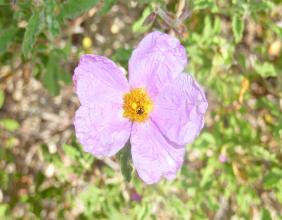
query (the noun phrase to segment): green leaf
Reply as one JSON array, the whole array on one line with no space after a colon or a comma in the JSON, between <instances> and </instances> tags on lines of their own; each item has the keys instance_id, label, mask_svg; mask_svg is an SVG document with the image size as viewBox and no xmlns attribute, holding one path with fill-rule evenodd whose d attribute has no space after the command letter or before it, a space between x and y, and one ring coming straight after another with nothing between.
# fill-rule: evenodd
<instances>
[{"instance_id":1,"label":"green leaf","mask_svg":"<svg viewBox=\"0 0 282 220\"><path fill-rule=\"evenodd\" d=\"M274 169L269 172L269 173L265 175L263 179L263 183L264 187L268 189L273 187L277 185L278 181L282 178L282 173L277 170Z\"/></svg>"},{"instance_id":2,"label":"green leaf","mask_svg":"<svg viewBox=\"0 0 282 220\"><path fill-rule=\"evenodd\" d=\"M132 49L119 48L119 50L118 48L114 54L113 53L112 59L117 62L121 64L123 67L127 69L128 61L131 55L132 51Z\"/></svg>"},{"instance_id":3,"label":"green leaf","mask_svg":"<svg viewBox=\"0 0 282 220\"><path fill-rule=\"evenodd\" d=\"M120 151L119 156L120 163L121 169L121 171L126 181L129 182L131 179L132 168L131 163L131 150L130 152L131 147L129 143L127 143L124 148Z\"/></svg>"},{"instance_id":4,"label":"green leaf","mask_svg":"<svg viewBox=\"0 0 282 220\"><path fill-rule=\"evenodd\" d=\"M7 211L9 207L7 204L1 204L0 207L0 217L4 217L2 218L8 217L6 216L7 212Z\"/></svg>"},{"instance_id":5,"label":"green leaf","mask_svg":"<svg viewBox=\"0 0 282 220\"><path fill-rule=\"evenodd\" d=\"M60 91L60 86L59 81L61 81L67 84L71 83L71 75L66 71L62 68L60 62L63 62L65 58L65 54L63 50L57 49L53 49L49 54L48 60L47 63L46 70L44 73L43 78L42 80L43 84L50 94L54 96L58 95Z\"/></svg>"},{"instance_id":6,"label":"green leaf","mask_svg":"<svg viewBox=\"0 0 282 220\"><path fill-rule=\"evenodd\" d=\"M148 26L144 27L143 24L145 20L153 11L152 7L151 6L147 6L149 7L146 7L142 14L142 16L133 24L132 28L133 32L137 32L142 33L146 32L149 28L151 26Z\"/></svg>"},{"instance_id":7,"label":"green leaf","mask_svg":"<svg viewBox=\"0 0 282 220\"><path fill-rule=\"evenodd\" d=\"M82 0L78 2L77 0L70 0L63 4L61 13L60 14L60 18L63 19L71 19L76 17L91 9L93 7L98 3L98 0Z\"/></svg>"},{"instance_id":8,"label":"green leaf","mask_svg":"<svg viewBox=\"0 0 282 220\"><path fill-rule=\"evenodd\" d=\"M0 126L5 127L3 128L9 131L12 132L19 128L20 127L19 123L15 120L7 118L3 119L1 119L0 122Z\"/></svg>"},{"instance_id":9,"label":"green leaf","mask_svg":"<svg viewBox=\"0 0 282 220\"><path fill-rule=\"evenodd\" d=\"M269 211L265 208L263 208L261 212L261 219L264 220L272 220L272 218Z\"/></svg>"},{"instance_id":10,"label":"green leaf","mask_svg":"<svg viewBox=\"0 0 282 220\"><path fill-rule=\"evenodd\" d=\"M24 56L28 57L36 41L37 37L43 28L44 26L44 11L40 10L42 11L35 11L28 21L28 24L25 31L24 36L22 47L22 51L24 55Z\"/></svg>"},{"instance_id":11,"label":"green leaf","mask_svg":"<svg viewBox=\"0 0 282 220\"><path fill-rule=\"evenodd\" d=\"M148 205L146 202L145 204L141 206L141 210L138 210L138 213L137 220L143 220L148 219L150 212L149 207L148 209Z\"/></svg>"},{"instance_id":12,"label":"green leaf","mask_svg":"<svg viewBox=\"0 0 282 220\"><path fill-rule=\"evenodd\" d=\"M277 190L275 194L276 194L277 201L281 204L282 204L282 191L280 186L280 188L278 191Z\"/></svg>"},{"instance_id":13,"label":"green leaf","mask_svg":"<svg viewBox=\"0 0 282 220\"><path fill-rule=\"evenodd\" d=\"M207 0L194 0L196 1L192 1L193 5L193 10L197 10L208 9L214 7L215 3Z\"/></svg>"},{"instance_id":14,"label":"green leaf","mask_svg":"<svg viewBox=\"0 0 282 220\"><path fill-rule=\"evenodd\" d=\"M3 30L0 35L0 54L4 53L8 47L12 42L16 34L18 29L14 27L10 27L10 28Z\"/></svg>"},{"instance_id":15,"label":"green leaf","mask_svg":"<svg viewBox=\"0 0 282 220\"><path fill-rule=\"evenodd\" d=\"M58 76L59 72L58 63L58 58L55 53L51 52L49 58L47 65L46 72L44 75L43 80L43 84L47 89L50 94L55 96L59 94L60 87L58 81L59 80Z\"/></svg>"},{"instance_id":16,"label":"green leaf","mask_svg":"<svg viewBox=\"0 0 282 220\"><path fill-rule=\"evenodd\" d=\"M67 84L70 84L72 81L71 75L67 72L62 70L61 68L60 70L60 74L58 76L59 81L61 81Z\"/></svg>"},{"instance_id":17,"label":"green leaf","mask_svg":"<svg viewBox=\"0 0 282 220\"><path fill-rule=\"evenodd\" d=\"M55 0L47 0L46 5L45 3L46 19L46 23L49 31L52 35L53 37L58 35L60 32L60 24L56 15L57 4Z\"/></svg>"},{"instance_id":18,"label":"green leaf","mask_svg":"<svg viewBox=\"0 0 282 220\"><path fill-rule=\"evenodd\" d=\"M75 160L79 159L80 152L73 146L66 144L64 144L63 147L64 151L66 154L67 155L72 159Z\"/></svg>"},{"instance_id":19,"label":"green leaf","mask_svg":"<svg viewBox=\"0 0 282 220\"><path fill-rule=\"evenodd\" d=\"M214 166L211 165L213 164L209 164L209 166L208 166L204 169L202 171L202 178L200 184L203 188L204 187L209 184L212 180L212 178L211 178L214 174L213 175L214 171Z\"/></svg>"},{"instance_id":20,"label":"green leaf","mask_svg":"<svg viewBox=\"0 0 282 220\"><path fill-rule=\"evenodd\" d=\"M0 89L0 110L2 108L5 100L5 95L3 91L3 90Z\"/></svg>"},{"instance_id":21,"label":"green leaf","mask_svg":"<svg viewBox=\"0 0 282 220\"><path fill-rule=\"evenodd\" d=\"M254 64L254 68L257 73L263 77L276 76L278 74L273 64L268 62L265 62L263 63L258 62Z\"/></svg>"},{"instance_id":22,"label":"green leaf","mask_svg":"<svg viewBox=\"0 0 282 220\"><path fill-rule=\"evenodd\" d=\"M203 38L207 39L211 39L213 32L213 28L211 18L210 16L205 16L204 21L203 37Z\"/></svg>"},{"instance_id":23,"label":"green leaf","mask_svg":"<svg viewBox=\"0 0 282 220\"><path fill-rule=\"evenodd\" d=\"M269 1L265 0L267 1L260 1L260 2L256 4L252 4L248 5L250 6L250 11L252 11L254 13L262 11L267 11L274 8L272 7L275 7L275 4L273 2Z\"/></svg>"},{"instance_id":24,"label":"green leaf","mask_svg":"<svg viewBox=\"0 0 282 220\"><path fill-rule=\"evenodd\" d=\"M84 206L85 207L86 207L84 214L84 215L89 218L86 219L92 219L93 217L94 210L98 210L101 209L102 204L101 204L104 200L103 194L101 193L105 192L101 190L93 184L89 184L89 185L85 187L85 188L82 192L78 194L78 200L81 201Z\"/></svg>"},{"instance_id":25,"label":"green leaf","mask_svg":"<svg viewBox=\"0 0 282 220\"><path fill-rule=\"evenodd\" d=\"M267 160L271 162L278 163L279 163L277 159L275 154L269 151L265 148L262 146L253 146L252 148L252 152L253 156L257 158L258 159Z\"/></svg>"},{"instance_id":26,"label":"green leaf","mask_svg":"<svg viewBox=\"0 0 282 220\"><path fill-rule=\"evenodd\" d=\"M100 15L105 15L112 7L117 1L118 0L104 0L104 3L100 11L99 10Z\"/></svg>"},{"instance_id":27,"label":"green leaf","mask_svg":"<svg viewBox=\"0 0 282 220\"><path fill-rule=\"evenodd\" d=\"M9 176L7 172L5 171L0 170L0 188L1 188L5 190L8 188L9 184Z\"/></svg>"},{"instance_id":28,"label":"green leaf","mask_svg":"<svg viewBox=\"0 0 282 220\"><path fill-rule=\"evenodd\" d=\"M244 29L244 21L242 17L243 16L235 15L232 18L232 30L235 38L235 42L237 43L241 41L243 35Z\"/></svg>"}]
</instances>

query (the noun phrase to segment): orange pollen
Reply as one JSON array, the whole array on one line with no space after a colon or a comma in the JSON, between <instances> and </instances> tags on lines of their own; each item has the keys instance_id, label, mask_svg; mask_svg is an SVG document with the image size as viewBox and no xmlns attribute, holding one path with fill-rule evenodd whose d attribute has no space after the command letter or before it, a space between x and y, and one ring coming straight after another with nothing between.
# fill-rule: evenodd
<instances>
[{"instance_id":1,"label":"orange pollen","mask_svg":"<svg viewBox=\"0 0 282 220\"><path fill-rule=\"evenodd\" d=\"M136 89L132 89L129 93L126 93L123 97L123 111L124 109L123 115L125 118L129 118L131 121L136 122L143 122L147 120L149 116L149 113L152 111L153 105L152 101L149 96L147 92L142 88L134 88Z\"/></svg>"}]
</instances>

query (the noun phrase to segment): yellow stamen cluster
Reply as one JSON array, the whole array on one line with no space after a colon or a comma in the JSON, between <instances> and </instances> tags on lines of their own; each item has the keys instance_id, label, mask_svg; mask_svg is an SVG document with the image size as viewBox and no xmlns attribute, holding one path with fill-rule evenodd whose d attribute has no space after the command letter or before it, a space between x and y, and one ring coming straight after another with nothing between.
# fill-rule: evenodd
<instances>
[{"instance_id":1,"label":"yellow stamen cluster","mask_svg":"<svg viewBox=\"0 0 282 220\"><path fill-rule=\"evenodd\" d=\"M123 111L123 116L130 119L131 121L136 122L144 122L149 117L149 113L152 111L153 105L152 101L146 91L142 88L136 88L125 94L123 98L123 107L124 113Z\"/></svg>"}]
</instances>

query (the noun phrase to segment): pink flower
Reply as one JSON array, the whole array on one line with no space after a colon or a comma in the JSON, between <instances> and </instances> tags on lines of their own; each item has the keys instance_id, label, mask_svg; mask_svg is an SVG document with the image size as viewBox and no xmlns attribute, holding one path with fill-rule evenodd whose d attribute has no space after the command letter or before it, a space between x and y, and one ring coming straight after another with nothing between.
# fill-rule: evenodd
<instances>
[{"instance_id":1,"label":"pink flower","mask_svg":"<svg viewBox=\"0 0 282 220\"><path fill-rule=\"evenodd\" d=\"M203 91L191 75L183 72L187 59L184 47L173 37L160 32L153 32L145 36L134 51L129 61L129 77L128 81L117 65L107 58L94 55L85 55L81 57L79 65L75 69L73 80L81 105L76 113L74 122L77 138L86 151L98 157L112 156L118 152L130 138L133 164L142 180L148 184L156 183L162 178L173 179L184 161L185 145L191 143L198 135L204 124L204 117L208 104Z\"/></svg>"},{"instance_id":2,"label":"pink flower","mask_svg":"<svg viewBox=\"0 0 282 220\"><path fill-rule=\"evenodd\" d=\"M228 158L226 154L222 153L219 155L219 160L221 163L225 163L228 162Z\"/></svg>"},{"instance_id":3,"label":"pink flower","mask_svg":"<svg viewBox=\"0 0 282 220\"><path fill-rule=\"evenodd\" d=\"M134 189L136 188L132 188L131 190L130 188L130 200L133 201L140 202L142 200L142 196Z\"/></svg>"}]
</instances>

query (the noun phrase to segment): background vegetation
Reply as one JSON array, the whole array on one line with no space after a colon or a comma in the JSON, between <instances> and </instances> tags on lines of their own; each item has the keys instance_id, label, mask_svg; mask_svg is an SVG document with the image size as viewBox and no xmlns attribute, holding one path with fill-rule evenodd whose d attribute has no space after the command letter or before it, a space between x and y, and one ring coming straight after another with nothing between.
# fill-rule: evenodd
<instances>
[{"instance_id":1,"label":"background vegetation","mask_svg":"<svg viewBox=\"0 0 282 220\"><path fill-rule=\"evenodd\" d=\"M0 0L0 219L167 219L282 219L282 53L282 2L278 0L196 0L191 1L155 0L119 0L67 0ZM189 57L187 69L205 88L209 102L205 128L194 144L187 146L186 161L175 181L163 181L156 185L146 186L134 175L129 182L125 181L117 157L101 161L84 152L75 139L72 122L74 113L79 104L71 86L71 76L81 54L94 53L110 57L126 69L131 51L144 34L155 29L176 35L185 46Z\"/></svg>"}]
</instances>

